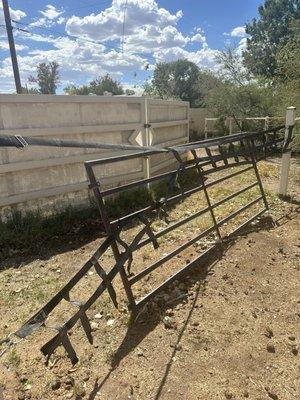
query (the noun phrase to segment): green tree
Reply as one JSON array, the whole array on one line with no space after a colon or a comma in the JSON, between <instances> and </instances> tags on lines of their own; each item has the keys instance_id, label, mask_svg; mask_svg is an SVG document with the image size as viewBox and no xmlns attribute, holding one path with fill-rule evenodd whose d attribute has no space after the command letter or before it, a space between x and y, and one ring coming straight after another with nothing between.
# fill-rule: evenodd
<instances>
[{"instance_id":1,"label":"green tree","mask_svg":"<svg viewBox=\"0 0 300 400\"><path fill-rule=\"evenodd\" d=\"M220 52L216 58L220 67L221 75L221 82L213 89L209 92L205 99L208 109L212 111L215 116L220 118L233 117L240 128L242 127L239 121L240 118L272 115L274 107L274 91L270 86L264 85L260 85L258 81L251 80L246 70L242 68L240 58L237 52L232 47Z\"/></svg>"},{"instance_id":2,"label":"green tree","mask_svg":"<svg viewBox=\"0 0 300 400\"><path fill-rule=\"evenodd\" d=\"M190 102L193 107L199 98L198 81L200 71L197 65L187 60L183 59L177 61L165 63L165 62L157 64L153 74L153 76L151 84L145 85L145 94L156 95L162 98L170 98L179 99Z\"/></svg>"},{"instance_id":3,"label":"green tree","mask_svg":"<svg viewBox=\"0 0 300 400\"><path fill-rule=\"evenodd\" d=\"M259 15L258 19L254 18L251 22L246 25L246 33L251 36L247 40L247 47L243 54L245 65L252 74L256 76L262 76L273 80L277 73L277 64L276 55L279 49L286 44L293 34L290 27L291 20L300 18L299 0L265 0L265 3L258 8Z\"/></svg>"},{"instance_id":4,"label":"green tree","mask_svg":"<svg viewBox=\"0 0 300 400\"><path fill-rule=\"evenodd\" d=\"M92 81L87 85L85 85L78 87L74 85L70 85L65 88L64 91L69 94L87 95L90 94L102 95L106 92L112 93L114 95L121 95L125 93L121 84L109 76L107 73L105 76L97 78Z\"/></svg>"},{"instance_id":5,"label":"green tree","mask_svg":"<svg viewBox=\"0 0 300 400\"><path fill-rule=\"evenodd\" d=\"M278 81L286 82L291 81L300 81L300 57L299 53L300 49L300 20L296 20L291 22L291 28L294 34L287 42L287 43L280 48L276 55L277 69Z\"/></svg>"},{"instance_id":6,"label":"green tree","mask_svg":"<svg viewBox=\"0 0 300 400\"><path fill-rule=\"evenodd\" d=\"M28 79L30 83L37 83L39 88L39 93L44 94L55 94L57 87L59 83L59 64L54 61L49 63L40 63L37 67L37 77L31 76Z\"/></svg>"},{"instance_id":7,"label":"green tree","mask_svg":"<svg viewBox=\"0 0 300 400\"><path fill-rule=\"evenodd\" d=\"M35 88L28 88L27 85L24 87L22 87L22 94L40 94L40 93L39 89Z\"/></svg>"},{"instance_id":8,"label":"green tree","mask_svg":"<svg viewBox=\"0 0 300 400\"><path fill-rule=\"evenodd\" d=\"M295 33L294 37L289 40L278 52L276 58L278 69L278 76L276 82L276 92L277 106L278 114L288 106L296 106L297 110L300 109L300 59L299 55L300 43L300 20L293 22L292 27Z\"/></svg>"}]
</instances>

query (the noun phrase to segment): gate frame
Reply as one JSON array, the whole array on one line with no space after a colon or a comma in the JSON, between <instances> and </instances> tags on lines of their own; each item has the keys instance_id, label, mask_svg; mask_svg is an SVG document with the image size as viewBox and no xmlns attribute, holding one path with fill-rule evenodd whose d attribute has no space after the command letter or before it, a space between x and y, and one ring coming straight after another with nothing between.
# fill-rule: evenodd
<instances>
[{"instance_id":1,"label":"gate frame","mask_svg":"<svg viewBox=\"0 0 300 400\"><path fill-rule=\"evenodd\" d=\"M149 187L150 183L169 177L171 178L180 171L195 169L201 185L165 199L165 205L178 201L194 193L203 190L208 205L191 216L187 217L156 233L152 232L156 240L163 235L203 214L209 212L212 219L213 225L138 273L133 278L129 278L125 271L125 264L120 269L120 273L131 311L135 312L172 282L192 268L207 254L210 249L200 255L138 301L136 301L131 287L141 279L197 241L212 233L217 233L219 243L223 240L219 228L226 223L250 207L262 201L264 205L262 209L227 236L232 236L245 226L259 217L269 208L257 166L258 157L254 139L229 138L222 141L229 145L229 152L224 152L222 146L218 146L219 155L213 156L209 144L204 147L207 157L198 157L196 151L192 150L193 160L183 160L177 151L173 149L173 155L179 163L178 169L108 189L102 191L100 181L95 177L94 167L132 159L149 157L154 151L149 154L138 153L95 160L85 162L86 172L90 182L89 186L93 191L107 235L114 235L114 231L121 224L128 223L137 218L146 218L147 211L154 210L153 206L146 207L141 210L135 211L113 221L109 220L105 204L105 197L141 186ZM211 200L207 189L215 185L250 170L254 171L256 181L221 200L213 204ZM260 196L218 222L214 213L214 209L255 186L259 186ZM148 239L141 240L141 236L135 244L135 238L131 244L127 245L116 235L112 248L117 265L122 255L119 249L117 242L123 246L128 254L128 248L132 259L132 253L152 241L151 234ZM242 165L250 165L244 169L230 174L206 184L206 175L219 171ZM236 151L233 145L238 141L243 151ZM267 147L265 139L261 147L266 154ZM203 166L213 166L208 170L204 171ZM235 163L228 163L229 158L234 158ZM218 161L223 161L224 166L217 166ZM246 161L241 161L239 157L244 157ZM149 223L149 229L154 219Z\"/></svg>"}]
</instances>

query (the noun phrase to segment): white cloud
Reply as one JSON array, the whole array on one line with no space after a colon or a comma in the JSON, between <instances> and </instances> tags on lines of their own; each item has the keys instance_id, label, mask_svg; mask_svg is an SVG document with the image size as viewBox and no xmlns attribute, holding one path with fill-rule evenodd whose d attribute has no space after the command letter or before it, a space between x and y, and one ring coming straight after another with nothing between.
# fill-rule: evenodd
<instances>
[{"instance_id":1,"label":"white cloud","mask_svg":"<svg viewBox=\"0 0 300 400\"><path fill-rule=\"evenodd\" d=\"M204 43L206 42L206 38L203 34L199 33L195 34L194 36L192 36L190 40L193 42L197 42Z\"/></svg>"},{"instance_id":2,"label":"white cloud","mask_svg":"<svg viewBox=\"0 0 300 400\"><path fill-rule=\"evenodd\" d=\"M242 56L242 52L246 49L247 45L247 38L242 38L239 43L236 49L237 55L238 53L241 57Z\"/></svg>"},{"instance_id":3,"label":"white cloud","mask_svg":"<svg viewBox=\"0 0 300 400\"><path fill-rule=\"evenodd\" d=\"M47 62L55 60L59 63L62 81L75 81L82 80L89 81L97 76L109 72L112 77L121 78L123 73L135 70L142 70L147 60L138 55L131 54L123 55L113 50L107 52L105 46L100 44L87 43L80 40L73 41L68 38L58 38L53 43L54 49L44 51L38 50L30 50L27 55L18 57L19 67L23 83L27 82L28 76L35 73L37 65L42 62ZM3 60L0 70L0 77L13 78L10 57L8 57Z\"/></svg>"},{"instance_id":4,"label":"white cloud","mask_svg":"<svg viewBox=\"0 0 300 400\"><path fill-rule=\"evenodd\" d=\"M41 14L48 19L52 19L51 20L55 19L61 15L64 11L65 10L60 10L56 9L56 7L52 5L46 5L46 7L44 11L40 11Z\"/></svg>"},{"instance_id":5,"label":"white cloud","mask_svg":"<svg viewBox=\"0 0 300 400\"><path fill-rule=\"evenodd\" d=\"M231 32L230 35L233 37L239 37L243 38L246 37L245 26L237 26L239 27L235 27Z\"/></svg>"},{"instance_id":6,"label":"white cloud","mask_svg":"<svg viewBox=\"0 0 300 400\"><path fill-rule=\"evenodd\" d=\"M27 81L28 76L35 73L37 64L41 62L57 61L60 66L61 82L86 83L97 76L107 73L118 79L126 79L135 72L140 71L144 77L144 65L149 64L148 72L153 71L155 62L176 60L185 58L196 63L199 67L215 70L216 66L215 56L217 51L209 47L206 40L205 33L201 28L194 28L189 36L183 34L179 29L177 23L183 15L181 11L173 13L158 6L157 1L151 0L127 0L124 46L124 54L120 49L122 40L123 20L125 0L113 0L112 5L98 14L93 14L83 17L73 16L66 20L62 15L64 11L48 4L41 13L42 17L31 23L32 30L38 26L51 26L55 24L66 24L66 29L68 34L82 37L74 40L67 37L57 37L33 33L29 35L20 35L30 46L30 50L19 55L19 64L23 83ZM8 81L12 80L11 60L7 56L0 65L0 85L4 76ZM195 51L186 50L187 44L196 43L199 50ZM86 39L103 42L101 44L88 42ZM106 44L117 48L112 51ZM136 85L141 86L140 82Z\"/></svg>"},{"instance_id":7,"label":"white cloud","mask_svg":"<svg viewBox=\"0 0 300 400\"><path fill-rule=\"evenodd\" d=\"M112 6L103 11L98 14L92 14L82 18L75 16L68 19L66 25L66 29L69 34L76 35L83 35L94 40L106 41L118 39L122 36L124 10L125 4L125 0L113 0ZM163 8L159 8L157 2L153 0L127 0L126 14L125 35L127 37L135 34L140 30L148 26L152 26L161 29L170 26L174 26L182 16L182 11L178 11L175 15Z\"/></svg>"},{"instance_id":8,"label":"white cloud","mask_svg":"<svg viewBox=\"0 0 300 400\"><path fill-rule=\"evenodd\" d=\"M10 8L10 12L11 18L12 20L19 21L23 18L26 17L26 13L20 10L17 10ZM1 1L0 6L0 25L5 25L5 21L3 11L3 6ZM2 26L0 26L0 37L2 36L6 36L6 28Z\"/></svg>"},{"instance_id":9,"label":"white cloud","mask_svg":"<svg viewBox=\"0 0 300 400\"><path fill-rule=\"evenodd\" d=\"M171 48L164 51L159 51L153 54L157 62L167 62L174 61L185 58L193 62L203 69L217 70L217 66L215 58L218 52L218 51L205 46L200 50L192 52L178 47L176 48Z\"/></svg>"},{"instance_id":10,"label":"white cloud","mask_svg":"<svg viewBox=\"0 0 300 400\"><path fill-rule=\"evenodd\" d=\"M37 19L30 24L31 27L50 27L56 24L60 24L64 22L65 22L65 18L60 16L64 13L64 9L58 10L55 6L48 4L50 5L46 5L45 10L41 11L39 12L41 13L43 17Z\"/></svg>"},{"instance_id":11,"label":"white cloud","mask_svg":"<svg viewBox=\"0 0 300 400\"><path fill-rule=\"evenodd\" d=\"M0 49L5 50L9 50L9 46L8 42L4 40L0 40ZM17 51L28 50L29 48L28 46L24 45L15 44L16 49Z\"/></svg>"}]
</instances>

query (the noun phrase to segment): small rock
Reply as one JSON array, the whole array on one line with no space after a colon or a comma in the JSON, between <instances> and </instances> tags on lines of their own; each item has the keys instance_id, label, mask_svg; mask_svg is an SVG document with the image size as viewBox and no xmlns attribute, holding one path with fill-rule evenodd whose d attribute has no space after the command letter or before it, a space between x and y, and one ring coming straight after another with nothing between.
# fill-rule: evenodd
<instances>
[{"instance_id":1,"label":"small rock","mask_svg":"<svg viewBox=\"0 0 300 400\"><path fill-rule=\"evenodd\" d=\"M178 351L182 350L182 345L180 344L176 344L175 347L176 350Z\"/></svg>"},{"instance_id":2,"label":"small rock","mask_svg":"<svg viewBox=\"0 0 300 400\"><path fill-rule=\"evenodd\" d=\"M295 347L292 348L292 352L296 357L298 354L298 349Z\"/></svg>"},{"instance_id":3,"label":"small rock","mask_svg":"<svg viewBox=\"0 0 300 400\"><path fill-rule=\"evenodd\" d=\"M115 322L115 320L111 318L111 319L108 320L107 323L108 326L112 326Z\"/></svg>"},{"instance_id":4,"label":"small rock","mask_svg":"<svg viewBox=\"0 0 300 400\"><path fill-rule=\"evenodd\" d=\"M232 399L233 398L233 394L227 389L224 394L225 394L225 398L228 399Z\"/></svg>"},{"instance_id":5,"label":"small rock","mask_svg":"<svg viewBox=\"0 0 300 400\"><path fill-rule=\"evenodd\" d=\"M98 313L99 314L95 314L94 317L96 319L100 319L104 316L102 314Z\"/></svg>"},{"instance_id":6,"label":"small rock","mask_svg":"<svg viewBox=\"0 0 300 400\"><path fill-rule=\"evenodd\" d=\"M144 354L143 350L139 348L137 352L137 355L140 357L144 356Z\"/></svg>"},{"instance_id":7,"label":"small rock","mask_svg":"<svg viewBox=\"0 0 300 400\"><path fill-rule=\"evenodd\" d=\"M61 387L61 383L60 380L56 379L52 381L51 386L52 390L56 390L60 388Z\"/></svg>"},{"instance_id":8,"label":"small rock","mask_svg":"<svg viewBox=\"0 0 300 400\"><path fill-rule=\"evenodd\" d=\"M199 326L199 322L198 321L194 321L194 323L193 321L191 325L197 327L195 326Z\"/></svg>"},{"instance_id":9,"label":"small rock","mask_svg":"<svg viewBox=\"0 0 300 400\"><path fill-rule=\"evenodd\" d=\"M247 398L249 397L249 393L246 389L243 393L243 395L246 399Z\"/></svg>"},{"instance_id":10,"label":"small rock","mask_svg":"<svg viewBox=\"0 0 300 400\"><path fill-rule=\"evenodd\" d=\"M175 329L175 325L174 322L170 317L166 316L163 318L163 322L166 329Z\"/></svg>"},{"instance_id":11,"label":"small rock","mask_svg":"<svg viewBox=\"0 0 300 400\"><path fill-rule=\"evenodd\" d=\"M288 337L289 340L294 341L295 341L296 337L295 339L295 336L292 336L292 335Z\"/></svg>"},{"instance_id":12,"label":"small rock","mask_svg":"<svg viewBox=\"0 0 300 400\"><path fill-rule=\"evenodd\" d=\"M71 376L67 377L66 382L65 380L66 389L68 389L68 390L72 388L73 387L75 382L73 377L69 377Z\"/></svg>"},{"instance_id":13,"label":"small rock","mask_svg":"<svg viewBox=\"0 0 300 400\"><path fill-rule=\"evenodd\" d=\"M28 380L27 376L25 375L21 375L20 378L20 382L23 383L27 382Z\"/></svg>"},{"instance_id":14,"label":"small rock","mask_svg":"<svg viewBox=\"0 0 300 400\"><path fill-rule=\"evenodd\" d=\"M18 396L18 400L26 400L26 395L24 393L20 393Z\"/></svg>"},{"instance_id":15,"label":"small rock","mask_svg":"<svg viewBox=\"0 0 300 400\"><path fill-rule=\"evenodd\" d=\"M92 321L90 325L91 325L92 332L93 331L100 329L99 328L99 324L96 322Z\"/></svg>"},{"instance_id":16,"label":"small rock","mask_svg":"<svg viewBox=\"0 0 300 400\"><path fill-rule=\"evenodd\" d=\"M274 344L270 343L268 343L267 346L267 351L270 353L275 353L275 348Z\"/></svg>"},{"instance_id":17,"label":"small rock","mask_svg":"<svg viewBox=\"0 0 300 400\"><path fill-rule=\"evenodd\" d=\"M166 311L166 315L170 317L174 315L174 311L171 309L167 309Z\"/></svg>"}]
</instances>

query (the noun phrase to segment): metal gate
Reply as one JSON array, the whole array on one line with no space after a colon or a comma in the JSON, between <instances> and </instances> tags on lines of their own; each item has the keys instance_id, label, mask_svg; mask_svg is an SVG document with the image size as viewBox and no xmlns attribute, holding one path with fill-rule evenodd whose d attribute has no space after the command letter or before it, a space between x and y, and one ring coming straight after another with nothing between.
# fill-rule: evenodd
<instances>
[{"instance_id":1,"label":"metal gate","mask_svg":"<svg viewBox=\"0 0 300 400\"><path fill-rule=\"evenodd\" d=\"M282 126L269 131L233 135L169 148L159 149L150 148L146 151L111 158L87 161L85 165L91 188L96 198L107 237L86 263L58 293L13 335L23 338L42 326L47 327L46 322L49 314L65 299L75 308L74 316L57 328L57 334L41 348L42 352L48 359L58 346L63 345L72 363L76 363L78 358L67 334L79 320L88 339L92 343L91 327L87 315L87 311L106 289L113 303L117 308L117 297L112 283L115 277L120 273L131 311L136 312L168 285L192 268L197 267L201 258L208 254L206 250L142 298L136 299L134 285L153 271L158 270L166 263L198 241L212 234L216 235L215 243L220 243L225 238L220 230L224 225L252 207L260 205L260 210L252 212L250 217L233 231L226 234L226 237L236 234L243 227L260 216L269 208L256 163L275 151L284 138L280 132ZM166 152L172 154L177 164L177 168L148 178L129 182L120 186L102 188L101 182L97 178L97 169L113 163L122 163L128 160L151 156ZM159 241L162 236L206 214L210 215L211 227L198 232L195 236L155 261L146 265L133 276L130 270L136 251L151 243L154 249L159 249ZM147 204L129 211L115 219L110 217L106 199L141 187L147 192L155 185L165 188L164 194L156 198L150 198ZM153 228L153 222L159 218L164 218L168 223L168 210L179 202L183 202L192 195L202 191L207 205L186 217L171 223L157 232ZM222 199L215 201L210 194L210 189L227 182L232 178L249 172L253 172L254 180ZM71 298L71 291L93 267L98 275L99 285L85 302ZM217 219L215 212L218 207L257 187L259 195L221 219ZM112 250L114 258L113 266L108 272L104 269L101 259L108 249ZM128 240L126 230L133 224L138 224L138 231L132 240ZM223 170L226 174L213 179L213 175ZM11 336L1 343L13 344Z\"/></svg>"}]
</instances>

